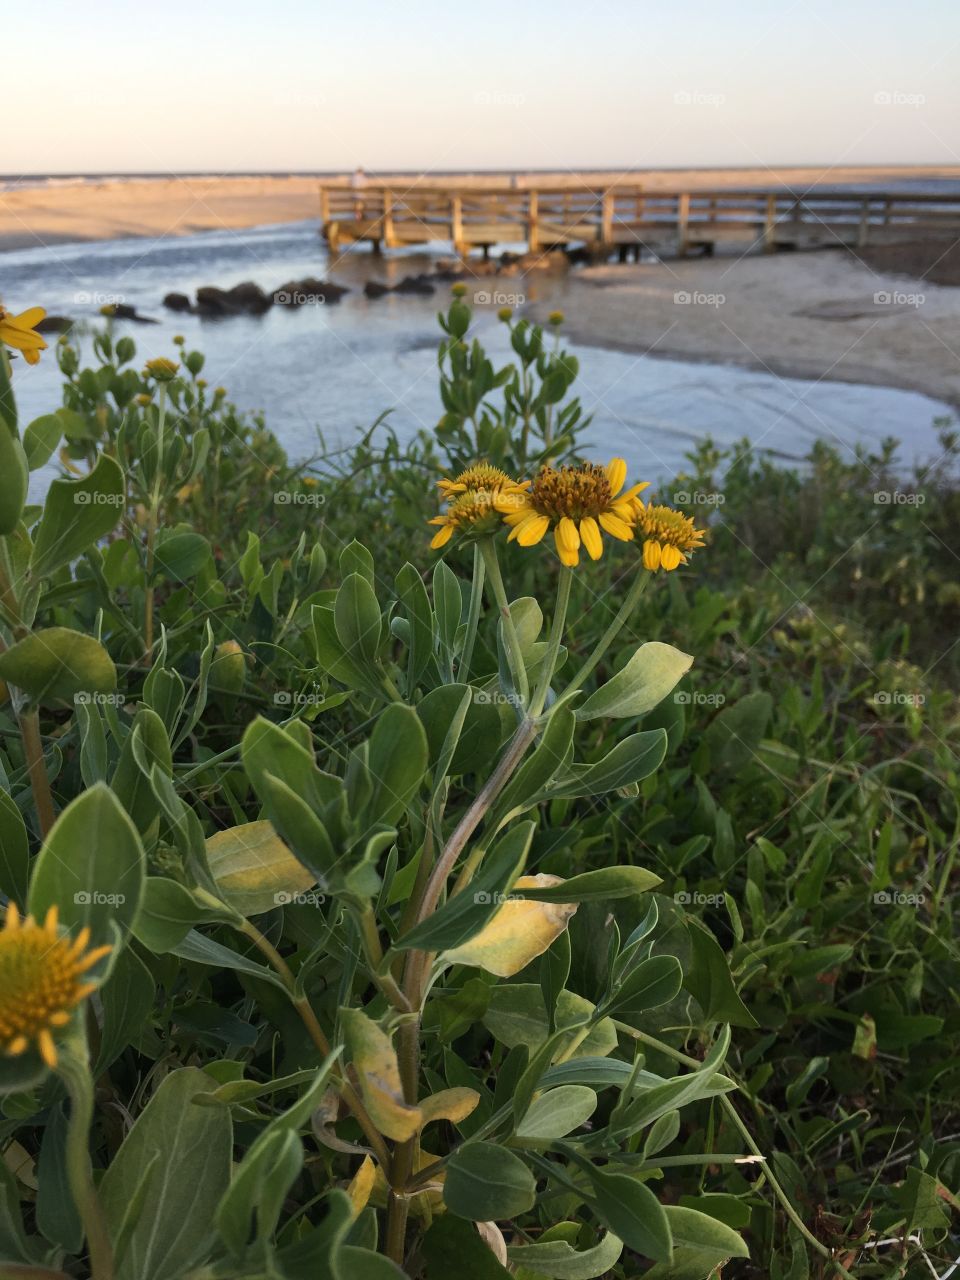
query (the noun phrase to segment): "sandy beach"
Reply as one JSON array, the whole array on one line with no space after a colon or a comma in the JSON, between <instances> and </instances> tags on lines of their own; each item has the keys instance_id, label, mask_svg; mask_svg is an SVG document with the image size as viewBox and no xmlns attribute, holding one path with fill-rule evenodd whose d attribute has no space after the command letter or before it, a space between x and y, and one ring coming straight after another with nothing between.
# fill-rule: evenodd
<instances>
[{"instance_id":1,"label":"sandy beach","mask_svg":"<svg viewBox=\"0 0 960 1280\"><path fill-rule=\"evenodd\" d=\"M586 344L695 361L736 364L785 376L890 386L921 392L960 408L960 288L876 272L841 249L818 252L603 266L581 270L571 278L566 303L566 331L572 339ZM532 309L543 320L548 306Z\"/></svg>"},{"instance_id":2,"label":"sandy beach","mask_svg":"<svg viewBox=\"0 0 960 1280\"><path fill-rule=\"evenodd\" d=\"M124 237L172 237L213 229L230 229L319 218L318 179L312 176L174 176L162 178L68 182L52 185L25 178L0 190L0 251L61 243ZM537 172L517 177L518 185L609 187L618 183L655 190L783 186L798 191L817 184L872 184L893 180L960 177L960 167L846 167L813 166L804 168L774 168ZM444 185L497 187L510 184L506 175L493 173L427 174L369 173L370 182L388 183L400 192L443 179ZM327 180L347 184L347 174Z\"/></svg>"}]
</instances>

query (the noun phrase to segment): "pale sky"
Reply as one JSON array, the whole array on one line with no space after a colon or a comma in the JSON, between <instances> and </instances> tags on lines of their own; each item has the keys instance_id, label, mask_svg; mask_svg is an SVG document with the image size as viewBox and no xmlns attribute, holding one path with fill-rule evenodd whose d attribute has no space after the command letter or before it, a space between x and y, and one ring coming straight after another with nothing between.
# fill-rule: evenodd
<instances>
[{"instance_id":1,"label":"pale sky","mask_svg":"<svg viewBox=\"0 0 960 1280\"><path fill-rule=\"evenodd\" d=\"M960 7L955 0L675 0L406 0L256 0L172 0L148 7L143 0L57 0L15 5L6 0L0 20L5 120L0 147L0 174L345 169L579 168L778 164L960 163Z\"/></svg>"}]
</instances>

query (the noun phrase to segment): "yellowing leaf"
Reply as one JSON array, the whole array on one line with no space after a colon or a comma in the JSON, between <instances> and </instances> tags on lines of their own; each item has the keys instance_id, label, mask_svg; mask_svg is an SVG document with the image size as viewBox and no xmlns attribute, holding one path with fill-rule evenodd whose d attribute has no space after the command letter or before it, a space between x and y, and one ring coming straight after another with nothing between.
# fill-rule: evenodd
<instances>
[{"instance_id":1,"label":"yellowing leaf","mask_svg":"<svg viewBox=\"0 0 960 1280\"><path fill-rule=\"evenodd\" d=\"M379 1026L360 1010L343 1009L340 1016L365 1106L379 1131L386 1136L397 1141L405 1141L417 1133L424 1122L420 1107L405 1102L397 1057L390 1039Z\"/></svg>"},{"instance_id":2,"label":"yellowing leaf","mask_svg":"<svg viewBox=\"0 0 960 1280\"><path fill-rule=\"evenodd\" d=\"M346 1190L353 1208L354 1218L358 1217L368 1203L376 1178L376 1167L370 1156L366 1156Z\"/></svg>"},{"instance_id":3,"label":"yellowing leaf","mask_svg":"<svg viewBox=\"0 0 960 1280\"><path fill-rule=\"evenodd\" d=\"M314 886L314 878L293 855L268 821L258 821L233 827L215 834L205 841L210 869L227 903L242 914L248 916L260 914L292 900L299 894L304 894Z\"/></svg>"},{"instance_id":4,"label":"yellowing leaf","mask_svg":"<svg viewBox=\"0 0 960 1280\"><path fill-rule=\"evenodd\" d=\"M432 1121L444 1119L457 1124L472 1113L480 1101L480 1095L475 1090L464 1087L457 1087L441 1091L423 1100L419 1105L423 1117L422 1122L424 1126Z\"/></svg>"},{"instance_id":5,"label":"yellowing leaf","mask_svg":"<svg viewBox=\"0 0 960 1280\"><path fill-rule=\"evenodd\" d=\"M445 1169L441 1168L425 1190L409 1197L409 1212L415 1217L430 1220L436 1215L445 1211L442 1195L442 1187L445 1176ZM375 1208L386 1209L389 1199L389 1187L382 1170L378 1164L375 1171L374 1187L370 1202ZM419 1173L438 1162L441 1157L421 1149L417 1151L414 1161L414 1172Z\"/></svg>"},{"instance_id":6,"label":"yellowing leaf","mask_svg":"<svg viewBox=\"0 0 960 1280\"><path fill-rule=\"evenodd\" d=\"M548 949L564 929L577 909L577 904L529 901L511 896L497 908L493 918L482 930L460 946L443 953L444 959L452 963L475 966L501 977L511 977ZM564 883L561 877L541 873L521 877L514 883L514 891L521 891L525 888L543 888Z\"/></svg>"}]
</instances>

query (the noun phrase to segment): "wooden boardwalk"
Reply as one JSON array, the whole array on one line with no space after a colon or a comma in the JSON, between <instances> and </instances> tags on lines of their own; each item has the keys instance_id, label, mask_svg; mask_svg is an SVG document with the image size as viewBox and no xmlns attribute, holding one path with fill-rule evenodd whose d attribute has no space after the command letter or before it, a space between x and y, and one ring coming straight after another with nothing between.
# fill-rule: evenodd
<instances>
[{"instance_id":1,"label":"wooden boardwalk","mask_svg":"<svg viewBox=\"0 0 960 1280\"><path fill-rule=\"evenodd\" d=\"M376 250L446 242L462 257L476 247L487 253L494 246L520 247L532 252L580 248L599 261L618 253L621 259L646 247L657 253L711 252L719 245L767 250L816 248L840 244L852 247L945 236L960 237L960 197L852 192L811 191L799 197L785 190L663 191L621 186L606 190L431 187L418 186L406 191L370 184L356 190L342 184L320 185L321 230L334 251L355 242L370 242Z\"/></svg>"}]
</instances>

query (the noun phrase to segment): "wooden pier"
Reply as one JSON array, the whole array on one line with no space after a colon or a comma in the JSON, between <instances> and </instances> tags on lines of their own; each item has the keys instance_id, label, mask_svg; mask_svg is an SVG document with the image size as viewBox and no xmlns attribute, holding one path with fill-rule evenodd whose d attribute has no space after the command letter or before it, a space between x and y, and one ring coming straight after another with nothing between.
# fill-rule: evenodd
<instances>
[{"instance_id":1,"label":"wooden pier","mask_svg":"<svg viewBox=\"0 0 960 1280\"><path fill-rule=\"evenodd\" d=\"M640 253L642 248L682 256L695 250L711 254L718 245L769 251L845 245L855 247L960 234L960 197L810 190L801 197L780 188L767 191L705 190L668 191L622 186L601 190L585 188L477 188L416 186L406 191L370 184L356 190L341 183L320 185L321 230L334 252L355 242L369 242L376 250L445 242L461 257L478 247L486 253L495 246L519 247L531 252L580 248L597 260Z\"/></svg>"}]
</instances>

